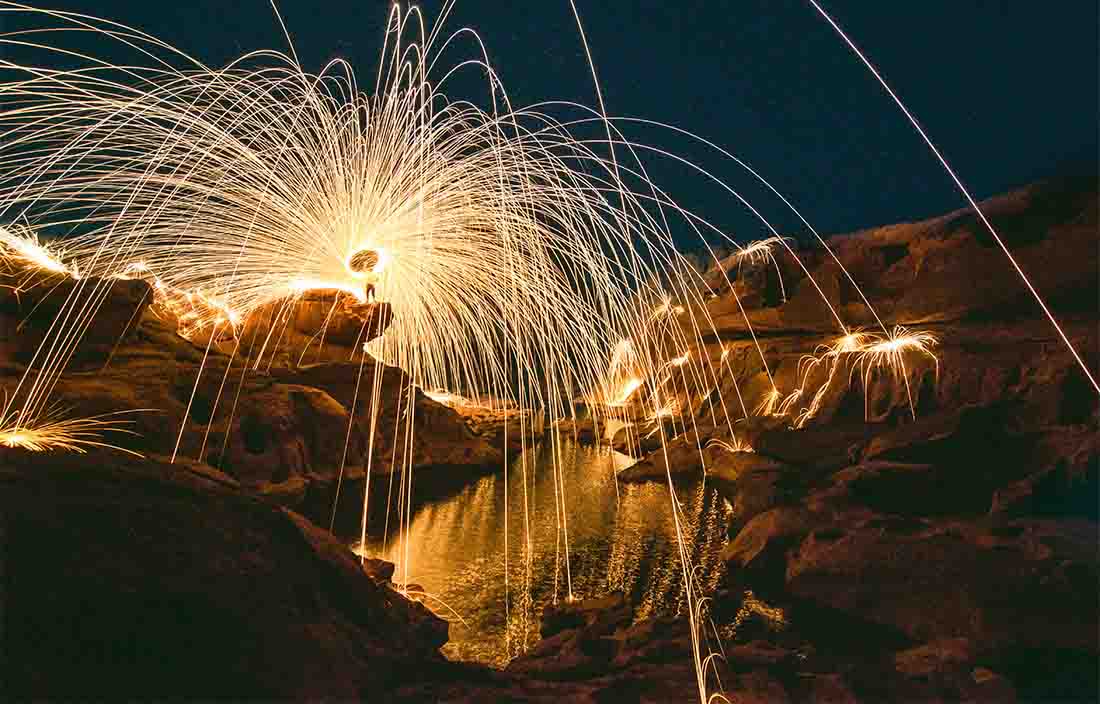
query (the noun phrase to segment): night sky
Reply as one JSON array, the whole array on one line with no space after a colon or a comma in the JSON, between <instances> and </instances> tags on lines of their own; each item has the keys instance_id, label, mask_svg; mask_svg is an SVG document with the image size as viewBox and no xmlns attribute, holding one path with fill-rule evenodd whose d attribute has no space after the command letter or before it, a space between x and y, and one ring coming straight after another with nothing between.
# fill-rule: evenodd
<instances>
[{"instance_id":1,"label":"night sky","mask_svg":"<svg viewBox=\"0 0 1100 704\"><path fill-rule=\"evenodd\" d=\"M831 233L938 214L965 203L894 104L808 3L790 0L578 0L610 113L669 122L713 140L744 158L786 194L822 232ZM831 0L824 5L887 76L979 199L1096 158L1098 125L1097 4L1088 0L1059 0L1044 4L1010 0L924 0L912 3ZM449 26L477 28L516 105L561 98L595 105L591 81L568 0L461 0ZM286 48L267 0L51 0L47 5L116 19L160 37L215 66L255 48ZM332 57L348 58L368 84L373 80L388 3L375 0L283 0L280 5L306 69L316 70ZM759 237L762 229L736 202L675 166L650 162L654 177L681 202L746 242ZM785 232L798 231L781 204L742 177L736 167L683 140L639 130L633 136L668 147L729 180ZM438 4L421 2L430 13Z\"/></svg>"}]
</instances>

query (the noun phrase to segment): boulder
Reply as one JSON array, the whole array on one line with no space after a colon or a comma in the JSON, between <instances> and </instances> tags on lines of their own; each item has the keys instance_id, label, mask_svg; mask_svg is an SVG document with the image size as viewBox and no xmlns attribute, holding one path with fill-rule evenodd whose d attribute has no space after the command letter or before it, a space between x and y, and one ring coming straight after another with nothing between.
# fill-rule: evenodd
<instances>
[{"instance_id":1,"label":"boulder","mask_svg":"<svg viewBox=\"0 0 1100 704\"><path fill-rule=\"evenodd\" d=\"M674 481L698 481L704 479L706 467L714 463L725 451L716 446L706 446L707 438L690 432L665 442L665 447L655 450L645 458L617 473L617 479L622 482L631 483L650 481L666 481L671 474Z\"/></svg>"},{"instance_id":2,"label":"boulder","mask_svg":"<svg viewBox=\"0 0 1100 704\"><path fill-rule=\"evenodd\" d=\"M845 424L834 424L796 429L792 428L776 428L764 431L757 437L753 446L756 452L802 468L806 471L818 475L828 473L850 465L859 457L862 449L882 428L860 422Z\"/></svg>"},{"instance_id":3,"label":"boulder","mask_svg":"<svg viewBox=\"0 0 1100 704\"><path fill-rule=\"evenodd\" d=\"M564 418L554 423L555 430L562 435L569 438L578 443L587 445L599 443L600 437L598 433L602 431L602 427L597 429L596 421L592 418Z\"/></svg>"},{"instance_id":4,"label":"boulder","mask_svg":"<svg viewBox=\"0 0 1100 704\"><path fill-rule=\"evenodd\" d=\"M540 635L544 638L549 638L567 629L584 628L592 628L598 625L601 632L629 622L632 617L632 611L621 592L614 592L607 596L577 601L564 601L546 607L541 620Z\"/></svg>"},{"instance_id":5,"label":"boulder","mask_svg":"<svg viewBox=\"0 0 1100 704\"><path fill-rule=\"evenodd\" d=\"M752 584L766 592L778 590L783 584L787 566L787 551L800 543L804 536L812 530L814 525L813 516L802 507L785 507L781 506L757 515L749 520L722 552L722 558L729 572L729 579Z\"/></svg>"},{"instance_id":6,"label":"boulder","mask_svg":"<svg viewBox=\"0 0 1100 704\"><path fill-rule=\"evenodd\" d=\"M104 365L118 345L132 334L152 300L152 289L143 281L115 279L75 279L62 275L18 269L0 272L0 361L25 366L41 365L40 347L47 338L55 341L61 328L55 326L55 321L68 321L68 331L82 331L68 361L69 369L86 369Z\"/></svg>"},{"instance_id":7,"label":"boulder","mask_svg":"<svg viewBox=\"0 0 1100 704\"><path fill-rule=\"evenodd\" d=\"M984 651L1018 647L1096 651L1098 620L1096 589L1098 575L1094 523L1026 522L1014 524L1014 530L992 534L967 524L910 519L872 518L856 521L827 535L811 531L789 555L785 586L792 595L899 630L919 641L964 637Z\"/></svg>"},{"instance_id":8,"label":"boulder","mask_svg":"<svg viewBox=\"0 0 1100 704\"><path fill-rule=\"evenodd\" d=\"M319 289L305 292L299 296L269 303L251 312L242 325L238 340L240 355L265 361L274 360L282 366L358 360L363 354L363 344L383 334L393 320L392 310L387 302L363 303L343 291Z\"/></svg>"},{"instance_id":9,"label":"boulder","mask_svg":"<svg viewBox=\"0 0 1100 704\"><path fill-rule=\"evenodd\" d=\"M16 699L121 698L248 699L358 699L364 696L385 698L413 676L422 676L445 664L437 649L446 640L446 624L384 584L371 578L342 544L301 517L242 493L215 470L109 453L82 455L3 450L0 456L0 526L5 542L5 692Z\"/></svg>"},{"instance_id":10,"label":"boulder","mask_svg":"<svg viewBox=\"0 0 1100 704\"><path fill-rule=\"evenodd\" d=\"M790 485L797 484L800 477L796 468L779 461L754 452L723 452L706 469L707 478L732 507L729 529L730 535L736 535L746 523L754 517L784 502L796 490Z\"/></svg>"}]
</instances>

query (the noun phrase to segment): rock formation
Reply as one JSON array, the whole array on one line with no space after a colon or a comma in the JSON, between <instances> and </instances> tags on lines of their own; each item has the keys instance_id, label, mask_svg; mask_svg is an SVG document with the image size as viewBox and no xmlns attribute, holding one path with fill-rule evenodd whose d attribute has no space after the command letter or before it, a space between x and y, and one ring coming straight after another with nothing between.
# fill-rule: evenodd
<instances>
[{"instance_id":1,"label":"rock formation","mask_svg":"<svg viewBox=\"0 0 1100 704\"><path fill-rule=\"evenodd\" d=\"M740 609L747 589L794 613L808 648L845 647L807 625L820 621L854 634L863 629L879 654L852 654L847 672L834 673L847 701L920 698L1006 700L1094 700L1097 689L1100 563L1095 552L1099 498L1098 397L1006 261L968 210L922 222L886 227L831 239L829 243L885 322L926 328L939 335L938 368L917 374L911 390L918 417L912 419L906 395L884 383L865 388L846 366L824 393L820 410L800 428L791 416L737 421L733 433L754 452L698 451L699 440L729 437L704 406L677 422L689 430L668 446L673 479L693 480L705 473L732 506L726 589L711 603L719 621ZM1097 198L1095 181L1061 180L1032 186L988 201L983 206L1091 369L1100 367L1097 319ZM786 392L799 385L799 360L837 337L829 313L809 280L787 265L787 303L771 295L775 271L736 279L777 386ZM698 354L727 369L718 392L728 405L740 392L750 413L771 388L732 294L720 292L706 304L720 330ZM848 325L878 325L834 260L813 250L798 254ZM623 480L666 479L665 455L660 449L620 475ZM797 680L781 678L775 700L805 696ZM794 669L809 673L812 658Z\"/></svg>"},{"instance_id":2,"label":"rock formation","mask_svg":"<svg viewBox=\"0 0 1100 704\"><path fill-rule=\"evenodd\" d=\"M364 343L382 332L392 316L386 303L359 305L340 292L318 292L271 306L245 321L237 337L186 340L177 333L177 321L160 306L150 307L155 292L145 281L121 279L106 283L94 320L76 348L69 370L60 380L50 400L81 416L128 411L128 434L112 434L106 441L145 454L190 458L214 466L239 481L243 487L312 512L318 519L330 508L338 480L362 487L368 448L374 448L372 475L381 479L409 463L417 470L415 490L425 494L501 466L505 455L503 435L483 426L477 433L460 413L425 396L401 370L385 365L361 350ZM15 270L7 275L21 286L0 287L0 389L12 394L59 309L80 282L63 276ZM411 419L415 429L410 457L406 459L402 428ZM378 409L371 408L375 375L379 375ZM85 290L95 291L95 280L84 280ZM257 319L276 321L267 328ZM32 379L38 365L29 367Z\"/></svg>"},{"instance_id":3,"label":"rock formation","mask_svg":"<svg viewBox=\"0 0 1100 704\"><path fill-rule=\"evenodd\" d=\"M16 699L293 699L384 700L411 678L444 663L437 649L446 640L447 624L363 570L345 546L298 515L241 492L231 477L199 464L137 459L113 452L84 456L58 453L38 454L0 448L0 524L5 607L3 638L5 694Z\"/></svg>"},{"instance_id":4,"label":"rock formation","mask_svg":"<svg viewBox=\"0 0 1100 704\"><path fill-rule=\"evenodd\" d=\"M503 672L440 657L447 624L393 590L387 564L361 566L345 547L286 506L324 518L338 480L363 481L367 448L373 448L372 476L387 478L407 461L429 490L467 479L517 449L516 415L490 418L441 405L410 385L408 375L362 354L362 339L383 330L391 314L381 303L361 307L330 291L267 310L281 332L254 321L229 339L183 340L171 320L150 308L148 284L120 280L101 287L104 302L55 395L82 415L134 409L132 435L110 440L150 456L36 454L0 447L0 568L5 578L4 681L16 697L239 697L403 701L698 701L689 634L682 614L635 622L633 606L617 596L554 608L544 614L542 640ZM1092 701L1097 697L1098 615L1098 398L1005 260L967 210L942 217L833 238L829 243L885 322L933 330L939 367L917 368L910 393L842 369L823 394L819 411L803 425L789 417L754 416L733 425L742 453L709 441L731 439L709 405L722 398L737 419L740 398L751 415L772 388L733 296L716 285L730 275L757 332L776 385L785 392L800 384L799 360L838 335L801 262L849 326L878 324L834 259L813 248L777 255L778 269L726 266L708 276L718 292L706 305L719 330L692 354L726 370L717 389L703 399L679 398L681 414L660 421L671 440L665 449L616 436L616 446L647 455L620 476L625 481L666 481L666 457L675 482L707 478L730 503L726 581L707 606L726 654L718 669L730 701ZM1095 181L1039 184L989 201L986 209L1092 369L1100 366L1097 323L1097 201ZM8 271L20 291L0 285L0 387L13 390L73 281ZM596 425L582 418L559 424L561 434L599 443ZM398 441L408 421L418 429L409 447ZM378 386L381 406L372 409L365 390Z\"/></svg>"}]
</instances>

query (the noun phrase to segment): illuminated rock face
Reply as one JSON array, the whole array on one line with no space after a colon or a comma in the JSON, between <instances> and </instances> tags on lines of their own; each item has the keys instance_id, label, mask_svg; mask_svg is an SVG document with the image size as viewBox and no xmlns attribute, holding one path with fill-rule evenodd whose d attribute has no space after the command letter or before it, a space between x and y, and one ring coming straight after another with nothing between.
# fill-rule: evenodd
<instances>
[{"instance_id":1,"label":"illuminated rock face","mask_svg":"<svg viewBox=\"0 0 1100 704\"><path fill-rule=\"evenodd\" d=\"M388 303L361 304L343 292L316 290L266 307L250 316L235 338L181 339L174 319L148 305L154 291L142 280L109 281L103 303L50 400L72 408L76 417L151 408L125 417L133 434L117 434L106 440L138 452L201 460L229 473L247 488L289 505L303 506L308 494L321 512L344 466L344 479L361 480L372 433L375 451L374 474L383 477L406 461L404 443L394 451L399 416L412 395L413 421L417 430L407 459L418 469L419 486L429 492L438 476L453 484L456 477L481 476L487 467L500 467L504 459L504 438L472 431L463 416L423 395L401 370L383 365L361 351L364 342L381 334L393 319ZM7 273L22 284L20 293L0 285L0 393L14 394L23 372L69 292L78 282L50 273L28 280L26 272ZM371 396L375 372L381 376L377 425L371 429Z\"/></svg>"},{"instance_id":2,"label":"illuminated rock face","mask_svg":"<svg viewBox=\"0 0 1100 704\"><path fill-rule=\"evenodd\" d=\"M279 366L293 366L324 362L345 362L360 359L364 343L383 334L393 320L392 308L385 302L362 303L347 293L336 290L311 290L298 297L268 304L252 312L244 323L240 335L239 353L252 358L267 360L274 359Z\"/></svg>"},{"instance_id":3,"label":"illuminated rock face","mask_svg":"<svg viewBox=\"0 0 1100 704\"><path fill-rule=\"evenodd\" d=\"M86 331L75 348L69 368L92 368L106 362L112 351L120 342L128 339L153 299L149 285L142 281L132 280L103 281L98 279L77 280L46 271L32 272L10 268L6 271L0 262L0 361L24 365L29 364L45 339L52 323L65 310L87 311L91 318Z\"/></svg>"}]
</instances>

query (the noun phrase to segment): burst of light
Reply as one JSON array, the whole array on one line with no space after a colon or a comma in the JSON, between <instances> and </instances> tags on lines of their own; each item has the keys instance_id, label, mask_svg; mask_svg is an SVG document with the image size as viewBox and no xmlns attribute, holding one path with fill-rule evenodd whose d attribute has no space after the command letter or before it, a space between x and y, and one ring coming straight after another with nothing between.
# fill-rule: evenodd
<instances>
[{"instance_id":1,"label":"burst of light","mask_svg":"<svg viewBox=\"0 0 1100 704\"><path fill-rule=\"evenodd\" d=\"M741 440L734 435L731 442L719 439L712 439L707 443L707 447L717 447L729 453L753 453L754 449L751 445Z\"/></svg>"},{"instance_id":2,"label":"burst of light","mask_svg":"<svg viewBox=\"0 0 1100 704\"><path fill-rule=\"evenodd\" d=\"M152 286L155 294L150 308L156 316L162 319L174 319L177 324L177 334L188 340L195 341L205 333L219 333L226 329L232 335L236 335L243 321L243 316L218 298L206 295L200 291L184 291L168 285L144 262L139 261L128 265L113 278L144 280Z\"/></svg>"},{"instance_id":3,"label":"burst of light","mask_svg":"<svg viewBox=\"0 0 1100 704\"><path fill-rule=\"evenodd\" d=\"M652 421L675 416L680 412L680 403L675 400L671 400L654 409L648 414L647 419Z\"/></svg>"},{"instance_id":4,"label":"burst of light","mask_svg":"<svg viewBox=\"0 0 1100 704\"><path fill-rule=\"evenodd\" d=\"M905 388L911 414L916 418L916 405L911 393L910 370L906 364L906 355L915 355L931 360L938 377L938 360L932 350L939 342L931 332L912 332L900 325L888 333L876 333L864 331L849 332L829 345L822 345L812 354L803 356L799 364L799 386L780 401L781 394L774 389L761 405L759 412L768 411L776 415L794 415L794 427L802 427L819 412L827 392L832 386L838 371L849 364L849 381L858 372L863 383L865 400L869 402L869 391L871 379L876 373L883 372ZM813 374L820 366L825 369L824 379L813 390L807 388ZM806 396L811 400L798 411L798 402ZM869 419L870 411L867 407L864 415Z\"/></svg>"},{"instance_id":5,"label":"burst of light","mask_svg":"<svg viewBox=\"0 0 1100 704\"><path fill-rule=\"evenodd\" d=\"M643 380L639 378L631 378L626 381L619 390L616 396L610 402L610 406L623 406L630 398L637 389L643 384Z\"/></svg>"},{"instance_id":6,"label":"burst of light","mask_svg":"<svg viewBox=\"0 0 1100 704\"><path fill-rule=\"evenodd\" d=\"M857 352L853 372L858 369L862 375L865 401L869 403L869 392L871 378L877 371L884 370L891 375L894 380L901 380L904 384L908 402L913 418L916 419L916 408L911 389L909 370L906 365L906 355L917 355L931 360L938 379L939 361L931 349L938 344L938 339L929 332L912 332L903 326L897 326L889 334L875 340Z\"/></svg>"},{"instance_id":7,"label":"burst of light","mask_svg":"<svg viewBox=\"0 0 1100 704\"><path fill-rule=\"evenodd\" d=\"M439 403L456 409L471 408L483 408L482 404L474 400L458 394L441 389L423 390L424 395Z\"/></svg>"},{"instance_id":8,"label":"burst of light","mask_svg":"<svg viewBox=\"0 0 1100 704\"><path fill-rule=\"evenodd\" d=\"M770 261L774 266L777 272L782 301L786 301L785 285L783 281L782 272L775 257L775 247L780 246L788 250L793 239L776 235L753 243L738 250L734 255L739 271L744 264L757 265L765 264Z\"/></svg>"},{"instance_id":9,"label":"burst of light","mask_svg":"<svg viewBox=\"0 0 1100 704\"><path fill-rule=\"evenodd\" d=\"M775 415L778 409L783 396L778 389L773 387L771 391L767 393L761 402L754 411L755 415L766 416Z\"/></svg>"},{"instance_id":10,"label":"burst of light","mask_svg":"<svg viewBox=\"0 0 1100 704\"><path fill-rule=\"evenodd\" d=\"M77 270L68 266L61 261L64 253L41 243L36 233L28 228L13 228L8 229L0 228L0 261L9 258L33 269L43 270L72 277L79 278Z\"/></svg>"},{"instance_id":11,"label":"burst of light","mask_svg":"<svg viewBox=\"0 0 1100 704\"><path fill-rule=\"evenodd\" d=\"M133 434L125 426L129 424L127 420L118 418L118 414L105 414L84 418L69 418L55 407L38 418L30 419L20 417L18 413L9 413L0 417L0 446L34 452L64 451L82 453L93 447L110 448L141 457L139 453L101 441L102 434L107 431Z\"/></svg>"},{"instance_id":12,"label":"burst of light","mask_svg":"<svg viewBox=\"0 0 1100 704\"><path fill-rule=\"evenodd\" d=\"M774 249L776 245L782 245L793 241L792 238L773 236L753 243L738 250L735 254L736 261L748 263L763 263L769 261L774 261Z\"/></svg>"},{"instance_id":13,"label":"burst of light","mask_svg":"<svg viewBox=\"0 0 1100 704\"><path fill-rule=\"evenodd\" d=\"M403 368L415 383L449 404L466 402L447 388L482 399L497 391L522 408L547 408L553 417L571 416L573 393L625 403L638 388L675 365L685 398L691 389L718 387L715 370L683 366L714 326L695 313L705 302L667 227L666 213L678 212L697 233L722 231L674 203L648 176L639 151L680 159L630 140L602 110L567 103L516 109L484 53L452 69L440 55L468 29L451 35L423 29L422 13L394 5L373 92L364 92L344 61L334 61L318 75L305 72L294 57L264 51L215 70L129 28L80 15L47 14L71 30L148 50L152 66L113 67L89 58L94 71L52 70L0 61L0 70L21 75L0 89L20 110L0 111L0 154L10 168L0 180L0 203L30 210L55 224L80 224L83 234L66 244L83 273L151 278L160 302L179 319L184 333L239 324L253 312L317 289L339 290L365 301L364 281L373 276L395 313L387 334L363 345L374 359ZM39 362L49 373L30 381L26 417L44 403L97 304L72 298L73 315L60 320ZM458 101L443 90L452 73L465 66L485 78L489 100ZM844 354L866 352L863 369L874 369L915 348L895 337L891 346L865 349L851 338L839 344ZM566 600L573 597L565 496L559 512ZM745 262L775 260L772 248L787 243L777 235L742 250ZM673 399L653 410L650 420L694 412ZM770 414L794 405L773 387L760 409ZM26 444L31 423L8 423L7 441ZM402 483L411 488L413 452L406 452ZM687 600L695 608L690 566L684 564ZM580 135L587 126L602 129L604 141ZM375 374L371 400L377 410L381 374ZM407 531L400 569L409 570ZM404 34L419 27L419 41L407 44ZM5 9L37 12L0 0ZM689 350L667 363L669 350ZM696 640L696 672L704 671ZM573 113L555 118L554 106Z\"/></svg>"}]
</instances>

